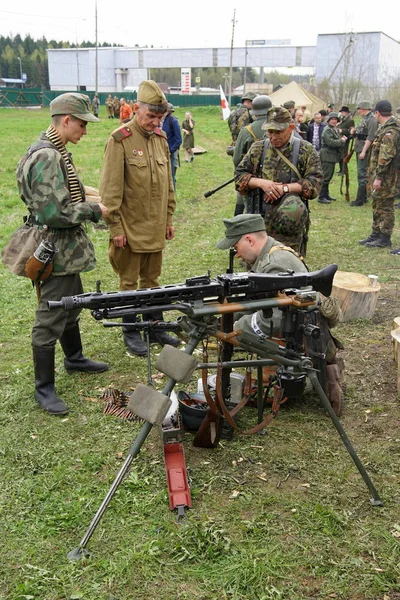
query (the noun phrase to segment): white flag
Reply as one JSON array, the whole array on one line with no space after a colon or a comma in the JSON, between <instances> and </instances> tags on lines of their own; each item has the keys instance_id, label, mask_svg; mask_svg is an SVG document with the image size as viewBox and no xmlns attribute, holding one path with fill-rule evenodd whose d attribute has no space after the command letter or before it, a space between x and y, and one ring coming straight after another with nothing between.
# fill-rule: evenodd
<instances>
[{"instance_id":1,"label":"white flag","mask_svg":"<svg viewBox=\"0 0 400 600\"><path fill-rule=\"evenodd\" d=\"M229 104L226 98L223 90L221 84L220 87L220 91L221 103L223 120L227 120L230 114L230 111Z\"/></svg>"}]
</instances>

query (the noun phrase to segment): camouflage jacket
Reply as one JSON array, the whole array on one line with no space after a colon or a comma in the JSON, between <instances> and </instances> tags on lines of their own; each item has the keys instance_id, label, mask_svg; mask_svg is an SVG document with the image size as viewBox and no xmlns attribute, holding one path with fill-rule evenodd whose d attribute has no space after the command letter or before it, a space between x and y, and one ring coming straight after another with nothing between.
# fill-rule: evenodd
<instances>
[{"instance_id":1,"label":"camouflage jacket","mask_svg":"<svg viewBox=\"0 0 400 600\"><path fill-rule=\"evenodd\" d=\"M232 111L228 119L228 125L232 135L232 140L235 141L237 140L241 128L251 123L252 119L249 108L244 105L240 105L236 110Z\"/></svg>"},{"instance_id":2,"label":"camouflage jacket","mask_svg":"<svg viewBox=\"0 0 400 600\"><path fill-rule=\"evenodd\" d=\"M368 170L370 186L372 190L372 184L375 179L382 180L382 187L378 190L374 191L374 198L395 196L397 183L399 178L400 156L400 124L393 116L383 123L379 128L372 144Z\"/></svg>"},{"instance_id":3,"label":"camouflage jacket","mask_svg":"<svg viewBox=\"0 0 400 600\"><path fill-rule=\"evenodd\" d=\"M68 182L67 169L64 161L59 151L42 133L39 138L28 150L17 166L17 182L20 195L29 210L31 220L41 229L44 224L49 227L47 238L55 243L58 249L53 262L53 275L63 275L79 273L93 269L95 265L94 248L87 235L82 223L87 220L98 222L101 217L101 209L97 204L84 201L72 202ZM84 186L80 182L82 197L85 198Z\"/></svg>"},{"instance_id":4,"label":"camouflage jacket","mask_svg":"<svg viewBox=\"0 0 400 600\"><path fill-rule=\"evenodd\" d=\"M318 155L312 145L301 139L299 154L297 164L297 168L301 176L299 181L290 166L286 164L271 145L267 148L262 171L262 178L272 180L276 182L289 183L295 181L302 186L302 193L300 194L303 199L312 199L318 196L322 183L323 177L320 160ZM248 183L252 177L258 177L259 164L262 156L264 141L260 141L253 144L236 169L235 173L236 189L242 194L246 194L249 192ZM283 155L290 160L292 152L292 144L290 141L286 146L280 149Z\"/></svg>"}]
</instances>

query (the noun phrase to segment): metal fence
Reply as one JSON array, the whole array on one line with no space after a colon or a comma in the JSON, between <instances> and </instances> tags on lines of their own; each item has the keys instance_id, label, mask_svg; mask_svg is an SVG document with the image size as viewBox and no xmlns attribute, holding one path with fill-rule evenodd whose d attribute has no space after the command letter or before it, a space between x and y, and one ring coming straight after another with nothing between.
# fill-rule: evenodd
<instances>
[{"instance_id":1,"label":"metal fence","mask_svg":"<svg viewBox=\"0 0 400 600\"><path fill-rule=\"evenodd\" d=\"M0 107L17 107L48 106L53 99L60 94L77 90L53 91L49 90L33 89L0 88ZM211 95L193 94L189 95L183 94L166 94L167 100L177 107L218 106L220 105L220 96L216 94ZM126 93L111 94L119 98L123 97L128 100L136 101L136 92L124 92ZM101 105L105 104L108 93L100 93L98 94ZM234 107L240 101L240 97L233 96L231 102ZM84 92L92 99L95 93L86 91Z\"/></svg>"}]
</instances>

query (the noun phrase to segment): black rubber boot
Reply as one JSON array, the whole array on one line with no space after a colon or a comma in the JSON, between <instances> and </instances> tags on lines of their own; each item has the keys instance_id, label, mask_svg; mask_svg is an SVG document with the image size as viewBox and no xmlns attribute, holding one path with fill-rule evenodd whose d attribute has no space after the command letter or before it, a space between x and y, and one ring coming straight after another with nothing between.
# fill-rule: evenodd
<instances>
[{"instance_id":1,"label":"black rubber boot","mask_svg":"<svg viewBox=\"0 0 400 600\"><path fill-rule=\"evenodd\" d=\"M157 343L163 345L170 345L176 347L180 345L180 340L177 338L170 335L164 331L153 331L151 328L149 334L149 339L150 343ZM154 321L163 321L163 315L161 311L160 312L156 312L146 315L146 319Z\"/></svg>"},{"instance_id":2,"label":"black rubber boot","mask_svg":"<svg viewBox=\"0 0 400 600\"><path fill-rule=\"evenodd\" d=\"M366 247L379 248L384 248L391 247L391 236L387 234L380 233L378 237L377 237L373 240L365 244Z\"/></svg>"},{"instance_id":3,"label":"black rubber boot","mask_svg":"<svg viewBox=\"0 0 400 600\"><path fill-rule=\"evenodd\" d=\"M147 354L147 346L143 341L141 337L140 332L129 327L123 327L122 329L123 331L124 341L129 351L133 354L139 356L143 356ZM123 323L136 323L138 319L134 316L126 316L122 318Z\"/></svg>"},{"instance_id":4,"label":"black rubber boot","mask_svg":"<svg viewBox=\"0 0 400 600\"><path fill-rule=\"evenodd\" d=\"M68 372L79 372L96 373L103 372L109 369L109 364L102 362L93 361L83 356L81 338L78 321L74 326L64 331L64 332L60 340L61 345L65 355L64 364L65 367Z\"/></svg>"},{"instance_id":5,"label":"black rubber boot","mask_svg":"<svg viewBox=\"0 0 400 600\"><path fill-rule=\"evenodd\" d=\"M55 346L40 347L32 346L35 376L35 390L34 395L36 400L42 408L50 414L55 415L66 415L69 409L63 401L57 396L54 384L55 374Z\"/></svg>"},{"instance_id":6,"label":"black rubber boot","mask_svg":"<svg viewBox=\"0 0 400 600\"><path fill-rule=\"evenodd\" d=\"M367 201L367 196L366 185L362 184L358 187L356 200L350 203L350 206L360 206L364 205Z\"/></svg>"},{"instance_id":7,"label":"black rubber boot","mask_svg":"<svg viewBox=\"0 0 400 600\"><path fill-rule=\"evenodd\" d=\"M364 239L358 241L359 244L361 245L365 245L368 243L373 241L379 237L380 233L378 232L372 231L371 234Z\"/></svg>"}]
</instances>

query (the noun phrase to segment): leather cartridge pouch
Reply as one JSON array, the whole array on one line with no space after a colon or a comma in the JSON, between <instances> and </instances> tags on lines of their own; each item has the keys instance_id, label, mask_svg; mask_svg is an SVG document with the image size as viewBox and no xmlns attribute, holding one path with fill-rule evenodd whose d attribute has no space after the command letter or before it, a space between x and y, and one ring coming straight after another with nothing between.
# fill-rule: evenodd
<instances>
[{"instance_id":1,"label":"leather cartridge pouch","mask_svg":"<svg viewBox=\"0 0 400 600\"><path fill-rule=\"evenodd\" d=\"M26 261L25 270L26 276L36 283L37 282L46 280L50 275L53 269L53 264L52 266L53 259L58 250L53 242L46 240L42 240L31 257Z\"/></svg>"}]
</instances>

